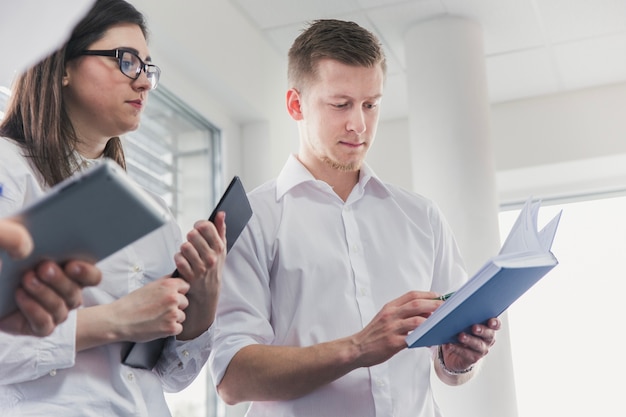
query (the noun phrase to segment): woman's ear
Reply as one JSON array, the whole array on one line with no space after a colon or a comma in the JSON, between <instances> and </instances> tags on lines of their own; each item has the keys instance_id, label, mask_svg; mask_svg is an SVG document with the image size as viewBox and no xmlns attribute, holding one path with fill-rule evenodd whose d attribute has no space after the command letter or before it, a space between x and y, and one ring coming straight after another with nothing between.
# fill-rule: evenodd
<instances>
[{"instance_id":1,"label":"woman's ear","mask_svg":"<svg viewBox=\"0 0 626 417\"><path fill-rule=\"evenodd\" d=\"M71 75L76 69L75 64L76 66L76 60L70 60L72 61L66 63L63 70L62 85L63 87L67 87L70 83L71 79Z\"/></svg>"},{"instance_id":2,"label":"woman's ear","mask_svg":"<svg viewBox=\"0 0 626 417\"><path fill-rule=\"evenodd\" d=\"M302 109L301 104L301 95L299 91L294 88L292 88L287 91L286 98L287 109L289 114L294 120L298 121L303 119Z\"/></svg>"}]
</instances>

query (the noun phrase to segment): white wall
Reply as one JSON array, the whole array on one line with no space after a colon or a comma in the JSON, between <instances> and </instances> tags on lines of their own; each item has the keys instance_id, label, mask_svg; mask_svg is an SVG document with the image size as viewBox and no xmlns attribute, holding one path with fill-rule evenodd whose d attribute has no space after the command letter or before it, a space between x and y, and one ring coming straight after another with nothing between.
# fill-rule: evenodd
<instances>
[{"instance_id":1,"label":"white wall","mask_svg":"<svg viewBox=\"0 0 626 417\"><path fill-rule=\"evenodd\" d=\"M623 115L626 104L626 84L623 83L569 93L494 105L492 110L494 142L500 199L503 204L522 201L532 194L536 196L557 196L586 195L599 192L616 191L623 192L626 185L626 119Z\"/></svg>"},{"instance_id":2,"label":"white wall","mask_svg":"<svg viewBox=\"0 0 626 417\"><path fill-rule=\"evenodd\" d=\"M603 157L626 152L626 118L624 114L626 107L626 84L616 84L597 88L587 89L569 93L498 104L492 107L494 142L496 154L496 165L498 170L506 170L599 157Z\"/></svg>"},{"instance_id":3,"label":"white wall","mask_svg":"<svg viewBox=\"0 0 626 417\"><path fill-rule=\"evenodd\" d=\"M622 114L626 108L626 84L617 84L580 91L491 105L492 133L498 179L498 190L501 203L523 201L531 194L537 197L570 194L578 194L626 188L626 118ZM412 190L411 171L406 155L409 145L407 119L380 122L376 142L368 160L378 174L383 177L406 187Z\"/></svg>"}]
</instances>

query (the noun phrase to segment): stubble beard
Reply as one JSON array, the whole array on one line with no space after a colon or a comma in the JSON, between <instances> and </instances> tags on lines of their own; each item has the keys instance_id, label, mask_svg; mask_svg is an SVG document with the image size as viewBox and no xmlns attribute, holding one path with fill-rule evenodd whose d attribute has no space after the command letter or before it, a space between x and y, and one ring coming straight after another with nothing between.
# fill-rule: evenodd
<instances>
[{"instance_id":1,"label":"stubble beard","mask_svg":"<svg viewBox=\"0 0 626 417\"><path fill-rule=\"evenodd\" d=\"M339 171L344 172L352 172L360 170L361 166L361 162L352 162L345 164L340 163L331 159L327 156L320 157L323 162L332 168Z\"/></svg>"}]
</instances>

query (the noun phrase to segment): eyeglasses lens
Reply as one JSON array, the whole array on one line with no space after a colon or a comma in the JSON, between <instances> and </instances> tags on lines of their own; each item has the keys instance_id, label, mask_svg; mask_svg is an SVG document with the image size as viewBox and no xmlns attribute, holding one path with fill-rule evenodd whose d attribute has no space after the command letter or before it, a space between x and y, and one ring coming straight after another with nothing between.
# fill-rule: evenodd
<instances>
[{"instance_id":1,"label":"eyeglasses lens","mask_svg":"<svg viewBox=\"0 0 626 417\"><path fill-rule=\"evenodd\" d=\"M125 75L133 79L137 79L140 75L142 70L144 70L149 81L150 81L152 90L157 87L160 75L160 71L157 66L150 64L144 64L137 55L125 50L122 54L120 61L120 69Z\"/></svg>"}]
</instances>

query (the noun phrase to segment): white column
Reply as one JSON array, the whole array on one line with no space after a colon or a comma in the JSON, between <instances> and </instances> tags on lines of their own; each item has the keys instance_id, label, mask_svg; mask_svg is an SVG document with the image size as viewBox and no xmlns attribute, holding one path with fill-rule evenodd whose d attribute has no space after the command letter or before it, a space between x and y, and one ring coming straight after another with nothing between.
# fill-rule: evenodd
<instances>
[{"instance_id":1,"label":"white column","mask_svg":"<svg viewBox=\"0 0 626 417\"><path fill-rule=\"evenodd\" d=\"M468 19L456 17L444 17L417 24L407 32L405 42L409 104L409 122L414 186L416 191L434 200L442 209L456 236L469 273L473 273L490 257L496 254L500 246L495 171L490 133L489 101L487 91L482 30L479 25ZM450 387L435 383L435 392L446 417L517 417L517 410L507 322L504 316L505 330L499 332L496 345L490 353L479 376L462 387Z\"/></svg>"}]
</instances>

